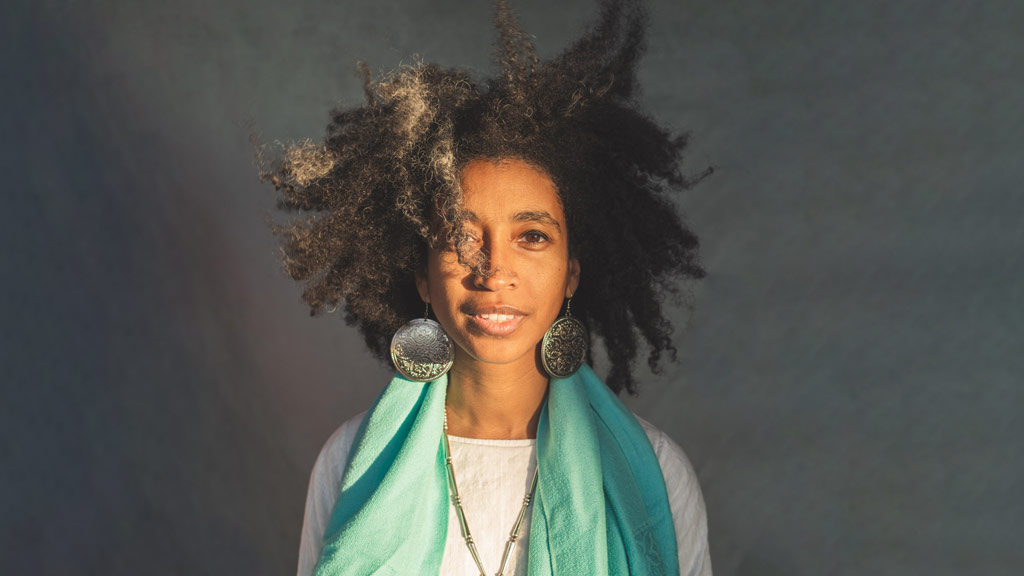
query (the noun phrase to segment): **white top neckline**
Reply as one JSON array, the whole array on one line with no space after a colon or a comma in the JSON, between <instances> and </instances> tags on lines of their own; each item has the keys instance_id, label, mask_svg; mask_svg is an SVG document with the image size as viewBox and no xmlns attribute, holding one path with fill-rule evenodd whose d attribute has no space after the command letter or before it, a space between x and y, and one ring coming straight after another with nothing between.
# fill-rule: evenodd
<instances>
[{"instance_id":1,"label":"white top neckline","mask_svg":"<svg viewBox=\"0 0 1024 576\"><path fill-rule=\"evenodd\" d=\"M536 466L536 439L485 439L450 436L453 462L468 521L486 569L495 570L511 526L520 509L523 496L529 488L530 475ZM708 547L705 505L691 464L681 449L664 433L645 421L638 418L654 450L664 478L676 536L680 574L686 576L712 576ZM311 576L318 560L325 531L338 496L349 453L365 412L344 423L327 441L320 453L311 475L299 552L298 576ZM479 576L462 537L454 509L449 511L449 524L440 574L447 576ZM510 576L525 576L529 543L528 525L531 515L527 513L520 537L506 573Z\"/></svg>"},{"instance_id":2,"label":"white top neckline","mask_svg":"<svg viewBox=\"0 0 1024 576\"><path fill-rule=\"evenodd\" d=\"M468 444L489 446L512 447L536 447L536 439L489 439L464 437L449 435L449 441L453 443Z\"/></svg>"}]
</instances>

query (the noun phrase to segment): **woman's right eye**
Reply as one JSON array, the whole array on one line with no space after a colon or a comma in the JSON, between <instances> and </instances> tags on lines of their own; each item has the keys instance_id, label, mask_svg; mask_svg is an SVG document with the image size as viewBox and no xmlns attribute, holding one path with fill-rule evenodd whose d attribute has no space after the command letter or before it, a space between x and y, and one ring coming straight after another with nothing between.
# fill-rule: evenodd
<instances>
[{"instance_id":1,"label":"woman's right eye","mask_svg":"<svg viewBox=\"0 0 1024 576\"><path fill-rule=\"evenodd\" d=\"M466 250L472 251L479 243L477 237L471 234L462 234L455 238L454 238L444 246L444 250L449 252L468 251Z\"/></svg>"}]
</instances>

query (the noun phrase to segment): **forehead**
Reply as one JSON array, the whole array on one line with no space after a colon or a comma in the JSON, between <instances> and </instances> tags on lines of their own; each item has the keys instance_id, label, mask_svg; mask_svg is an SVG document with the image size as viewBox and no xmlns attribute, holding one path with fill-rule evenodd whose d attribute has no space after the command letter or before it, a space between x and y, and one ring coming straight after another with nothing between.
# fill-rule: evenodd
<instances>
[{"instance_id":1,"label":"forehead","mask_svg":"<svg viewBox=\"0 0 1024 576\"><path fill-rule=\"evenodd\" d=\"M564 222L564 214L555 184L546 173L521 160L512 158L499 160L479 159L470 162L462 169L460 184L462 189L464 209L479 218L512 219L515 214L526 212L546 212L559 222Z\"/></svg>"}]
</instances>

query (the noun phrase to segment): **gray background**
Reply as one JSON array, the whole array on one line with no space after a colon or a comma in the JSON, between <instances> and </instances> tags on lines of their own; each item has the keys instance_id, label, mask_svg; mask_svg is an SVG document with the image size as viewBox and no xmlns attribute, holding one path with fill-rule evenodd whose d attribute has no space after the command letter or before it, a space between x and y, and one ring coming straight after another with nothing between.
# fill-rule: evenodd
<instances>
[{"instance_id":1,"label":"gray background","mask_svg":"<svg viewBox=\"0 0 1024 576\"><path fill-rule=\"evenodd\" d=\"M1024 564L1020 524L1024 520L1023 259L1024 102L1024 4L1014 1L775 2L695 0L653 3L649 53L641 68L647 109L671 127L692 132L689 168L717 167L715 175L679 201L700 236L709 277L695 290L696 310L675 309L682 360L657 377L646 373L633 409L670 433L694 460L707 502L716 574L1010 574ZM269 141L321 136L330 106L358 103L357 59L381 71L422 58L487 73L492 36L487 2L370 1L279 3L268 1L75 3L17 0L1 8L3 298L0 307L0 572L58 574L277 574L293 572L308 474L321 443L342 420L366 408L388 377L337 315L310 319L299 301L300 288L283 276L265 219L273 211L274 193L256 181L248 135L253 126ZM543 56L556 54L596 12L591 2L514 1Z\"/></svg>"}]
</instances>

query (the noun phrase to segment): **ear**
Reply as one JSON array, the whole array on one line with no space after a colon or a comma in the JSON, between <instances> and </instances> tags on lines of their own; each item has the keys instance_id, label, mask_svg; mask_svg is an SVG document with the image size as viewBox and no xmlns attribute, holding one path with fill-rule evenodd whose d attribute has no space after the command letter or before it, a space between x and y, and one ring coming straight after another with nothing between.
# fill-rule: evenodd
<instances>
[{"instance_id":1,"label":"ear","mask_svg":"<svg viewBox=\"0 0 1024 576\"><path fill-rule=\"evenodd\" d=\"M426 267L424 266L417 270L415 274L415 280L416 286L422 301L428 304L430 303L429 292L429 286L428 284Z\"/></svg>"},{"instance_id":2,"label":"ear","mask_svg":"<svg viewBox=\"0 0 1024 576\"><path fill-rule=\"evenodd\" d=\"M570 298L576 291L579 285L580 273L580 265L578 259L574 258L570 258L569 262L568 271L569 278L566 287L566 292L565 297Z\"/></svg>"}]
</instances>

